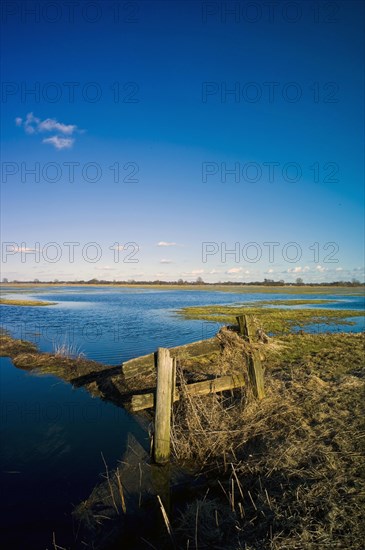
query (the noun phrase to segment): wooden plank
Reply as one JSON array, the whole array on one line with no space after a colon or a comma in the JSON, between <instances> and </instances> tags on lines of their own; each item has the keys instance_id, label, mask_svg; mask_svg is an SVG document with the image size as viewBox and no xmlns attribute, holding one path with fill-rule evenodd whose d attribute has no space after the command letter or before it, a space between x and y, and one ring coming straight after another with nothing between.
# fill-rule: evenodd
<instances>
[{"instance_id":1,"label":"wooden plank","mask_svg":"<svg viewBox=\"0 0 365 550\"><path fill-rule=\"evenodd\" d=\"M248 372L254 395L259 399L265 397L263 372L261 360L257 351L254 351L248 360Z\"/></svg>"},{"instance_id":2,"label":"wooden plank","mask_svg":"<svg viewBox=\"0 0 365 550\"><path fill-rule=\"evenodd\" d=\"M125 362L122 365L122 371L126 379L128 379L138 375L146 375L155 372L155 362L154 353L152 353L147 355L135 358Z\"/></svg>"},{"instance_id":3,"label":"wooden plank","mask_svg":"<svg viewBox=\"0 0 365 550\"><path fill-rule=\"evenodd\" d=\"M246 326L245 319L244 315L239 315L241 316L237 316L236 319L238 324L239 330L239 334L244 337L248 336L247 335L247 330Z\"/></svg>"},{"instance_id":4,"label":"wooden plank","mask_svg":"<svg viewBox=\"0 0 365 550\"><path fill-rule=\"evenodd\" d=\"M220 350L220 343L215 337L213 338L199 341L173 348L168 348L172 357L176 357L182 353L186 353L186 357L197 357ZM156 368L155 363L155 354L153 353L147 355L135 358L125 362L122 365L122 369L125 379L129 379L135 376L142 375L147 375L155 372Z\"/></svg>"},{"instance_id":5,"label":"wooden plank","mask_svg":"<svg viewBox=\"0 0 365 550\"><path fill-rule=\"evenodd\" d=\"M158 348L157 355L157 380L156 399L155 422L154 445L154 459L157 464L165 464L169 461L170 453L170 433L171 417L172 395L173 388L172 387L174 372L174 362L170 355L169 349L164 348Z\"/></svg>"},{"instance_id":6,"label":"wooden plank","mask_svg":"<svg viewBox=\"0 0 365 550\"><path fill-rule=\"evenodd\" d=\"M262 399L265 395L264 386L264 381L262 365L258 351L253 351L251 355L248 358L248 371L250 383L254 394L258 399ZM256 333L256 329L251 315L243 315L236 318L239 326L239 332L249 343L253 343L257 340Z\"/></svg>"},{"instance_id":7,"label":"wooden plank","mask_svg":"<svg viewBox=\"0 0 365 550\"><path fill-rule=\"evenodd\" d=\"M212 393L216 393L245 386L245 380L243 374L238 374L236 375L229 375L205 381L190 384L186 386L187 393L192 396L203 396ZM133 396L131 400L130 407L132 412L136 412L145 409L154 407L155 401L155 393L146 393L144 394L138 394ZM181 396L181 391L175 387L173 399L174 402L179 400Z\"/></svg>"},{"instance_id":8,"label":"wooden plank","mask_svg":"<svg viewBox=\"0 0 365 550\"><path fill-rule=\"evenodd\" d=\"M236 388L241 387L245 384L244 376L240 374L235 375L229 375L217 378L210 380L199 382L192 384L186 386L188 394L192 396L197 396L206 395L212 393L216 393Z\"/></svg>"},{"instance_id":9,"label":"wooden plank","mask_svg":"<svg viewBox=\"0 0 365 550\"><path fill-rule=\"evenodd\" d=\"M255 341L256 339L256 330L253 321L252 316L248 315L243 315L236 317L239 327L239 333L246 339L251 343Z\"/></svg>"},{"instance_id":10,"label":"wooden plank","mask_svg":"<svg viewBox=\"0 0 365 550\"><path fill-rule=\"evenodd\" d=\"M176 358L173 358L173 362L172 367L173 368L172 377L171 394L172 404L174 401L174 397L176 386L176 376L177 362Z\"/></svg>"}]
</instances>

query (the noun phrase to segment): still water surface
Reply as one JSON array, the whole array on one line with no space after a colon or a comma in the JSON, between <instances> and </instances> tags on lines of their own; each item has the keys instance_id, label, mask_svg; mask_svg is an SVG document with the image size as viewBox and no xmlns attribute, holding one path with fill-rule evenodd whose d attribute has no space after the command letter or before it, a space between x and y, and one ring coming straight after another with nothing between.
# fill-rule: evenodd
<instances>
[{"instance_id":1,"label":"still water surface","mask_svg":"<svg viewBox=\"0 0 365 550\"><path fill-rule=\"evenodd\" d=\"M39 550L51 547L52 533L56 533L57 542L66 544L72 537L72 524L71 515L72 507L88 496L104 468L101 452L110 468L115 467L125 448L127 432L133 432L143 444L146 437L130 415L120 408L91 397L84 389L77 389L53 376L38 376L14 367L9 358L0 358L0 395L1 399L0 430L1 453L0 458L0 470L2 493L0 512L2 548Z\"/></svg>"}]
</instances>

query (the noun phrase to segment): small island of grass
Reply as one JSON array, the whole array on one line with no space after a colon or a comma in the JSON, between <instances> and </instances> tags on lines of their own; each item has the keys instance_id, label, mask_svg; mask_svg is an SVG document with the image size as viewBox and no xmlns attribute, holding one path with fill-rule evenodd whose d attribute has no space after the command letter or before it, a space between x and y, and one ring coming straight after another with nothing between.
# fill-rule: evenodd
<instances>
[{"instance_id":1,"label":"small island of grass","mask_svg":"<svg viewBox=\"0 0 365 550\"><path fill-rule=\"evenodd\" d=\"M345 325L355 325L355 323L351 318L364 316L364 310L350 310L309 308L297 309L282 307L272 308L266 307L262 301L259 305L255 302L255 306L244 305L224 306L219 305L203 306L193 306L182 308L176 312L187 319L198 320L202 320L226 324L235 324L237 315L252 315L259 320L259 324L264 327L266 332L272 334L281 334L289 333L296 328L303 328L317 324L336 325L340 324Z\"/></svg>"},{"instance_id":2,"label":"small island of grass","mask_svg":"<svg viewBox=\"0 0 365 550\"><path fill-rule=\"evenodd\" d=\"M0 298L0 305L22 306L44 306L55 305L55 302L42 301L36 300L26 300L12 299Z\"/></svg>"},{"instance_id":3,"label":"small island of grass","mask_svg":"<svg viewBox=\"0 0 365 550\"><path fill-rule=\"evenodd\" d=\"M254 306L271 306L269 305L278 306L291 306L314 305L324 305L338 302L338 300L324 299L312 299L287 299L279 300L281 299L271 300L265 300L254 302Z\"/></svg>"}]
</instances>

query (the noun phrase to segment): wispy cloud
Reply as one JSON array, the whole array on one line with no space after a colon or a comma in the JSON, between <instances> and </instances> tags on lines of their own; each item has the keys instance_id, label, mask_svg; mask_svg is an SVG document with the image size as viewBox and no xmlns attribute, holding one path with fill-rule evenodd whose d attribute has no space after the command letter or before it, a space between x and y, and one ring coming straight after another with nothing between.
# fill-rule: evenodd
<instances>
[{"instance_id":1,"label":"wispy cloud","mask_svg":"<svg viewBox=\"0 0 365 550\"><path fill-rule=\"evenodd\" d=\"M250 272L249 270L245 270L242 268L231 268L225 272L227 273L225 274L236 274L241 273L246 275L250 274Z\"/></svg>"},{"instance_id":2,"label":"wispy cloud","mask_svg":"<svg viewBox=\"0 0 365 550\"><path fill-rule=\"evenodd\" d=\"M33 248L16 245L15 244L13 245L9 245L12 246L12 249L8 251L12 254L13 253L20 253L35 252L39 252L39 248Z\"/></svg>"},{"instance_id":3,"label":"wispy cloud","mask_svg":"<svg viewBox=\"0 0 365 550\"><path fill-rule=\"evenodd\" d=\"M81 132L75 124L66 124L59 122L55 119L49 118L42 120L35 116L32 112L27 114L24 120L20 117L16 117L15 122L16 126L23 127L26 134L31 135L49 132L57 132L57 134L42 140L42 143L52 144L57 150L71 148L73 145L76 139L64 136L71 136L76 132Z\"/></svg>"},{"instance_id":4,"label":"wispy cloud","mask_svg":"<svg viewBox=\"0 0 365 550\"><path fill-rule=\"evenodd\" d=\"M204 269L195 269L189 272L182 272L181 275L184 276L191 276L202 275L204 273Z\"/></svg>"},{"instance_id":5,"label":"wispy cloud","mask_svg":"<svg viewBox=\"0 0 365 550\"><path fill-rule=\"evenodd\" d=\"M162 247L178 246L176 242L171 242L161 241L157 243L157 246Z\"/></svg>"},{"instance_id":6,"label":"wispy cloud","mask_svg":"<svg viewBox=\"0 0 365 550\"><path fill-rule=\"evenodd\" d=\"M306 273L310 271L310 267L308 266L303 266L305 267L299 266L295 266L297 267L289 268L288 268L286 272L289 273L295 273L293 274L300 273ZM317 266L317 268L320 267L322 266Z\"/></svg>"},{"instance_id":7,"label":"wispy cloud","mask_svg":"<svg viewBox=\"0 0 365 550\"><path fill-rule=\"evenodd\" d=\"M38 129L40 132L49 131L56 131L67 135L71 135L77 130L77 126L71 124L67 125L59 122L57 120L48 118L38 124Z\"/></svg>"},{"instance_id":8,"label":"wispy cloud","mask_svg":"<svg viewBox=\"0 0 365 550\"><path fill-rule=\"evenodd\" d=\"M66 138L58 136L51 136L53 137L43 139L41 143L48 143L52 145L57 149L59 150L67 148L71 148L74 142L74 138Z\"/></svg>"},{"instance_id":9,"label":"wispy cloud","mask_svg":"<svg viewBox=\"0 0 365 550\"><path fill-rule=\"evenodd\" d=\"M175 263L171 260L167 259L161 259L160 262L162 264L170 264Z\"/></svg>"}]
</instances>

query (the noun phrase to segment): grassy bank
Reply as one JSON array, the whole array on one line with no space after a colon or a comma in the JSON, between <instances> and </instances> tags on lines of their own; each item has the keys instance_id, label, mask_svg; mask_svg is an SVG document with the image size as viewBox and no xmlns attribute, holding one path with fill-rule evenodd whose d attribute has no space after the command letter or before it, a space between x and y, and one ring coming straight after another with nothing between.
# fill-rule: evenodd
<instances>
[{"instance_id":1,"label":"grassy bank","mask_svg":"<svg viewBox=\"0 0 365 550\"><path fill-rule=\"evenodd\" d=\"M210 480L209 488L191 500L173 526L181 540L179 548L213 548L263 550L283 550L338 548L362 548L365 532L363 517L365 502L365 397L364 334L346 334L306 335L286 335L274 346L267 346L264 362L267 395L262 402L255 401L244 391L219 397L215 395L179 404L174 412L174 448L178 459L199 462ZM230 364L233 369L240 365L232 347Z\"/></svg>"},{"instance_id":2,"label":"grassy bank","mask_svg":"<svg viewBox=\"0 0 365 550\"><path fill-rule=\"evenodd\" d=\"M49 374L57 376L78 386L85 385L92 379L97 379L113 372L115 368L87 359L81 355L74 357L68 355L65 349L58 353L44 353L39 351L36 345L28 341L13 338L4 330L0 332L0 356L11 358L15 366L24 370L35 371L40 374Z\"/></svg>"}]
</instances>

